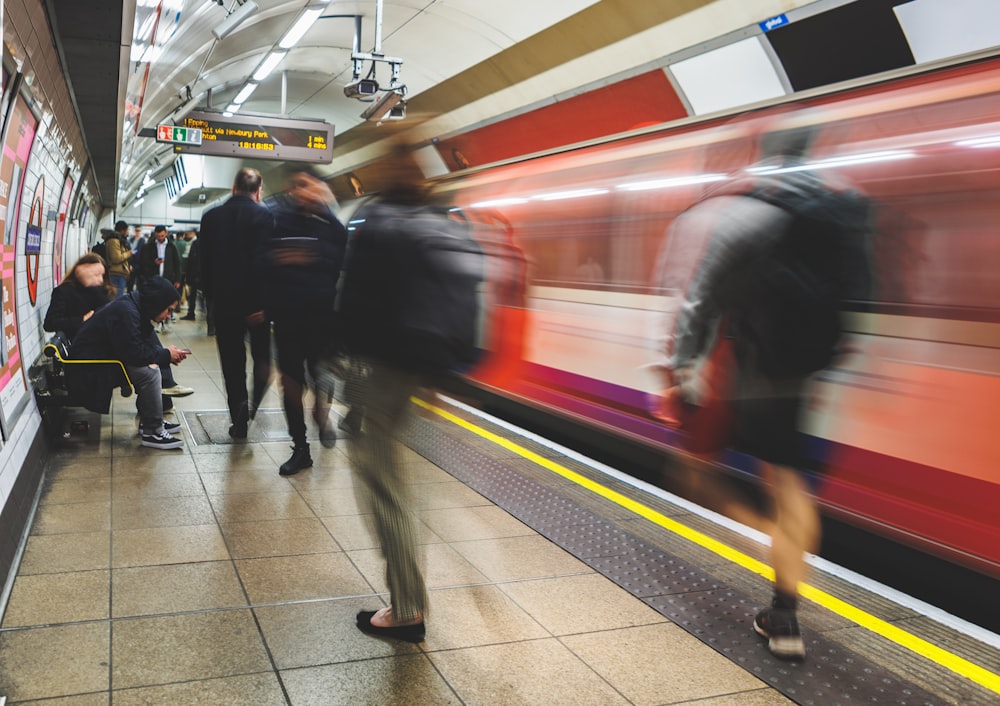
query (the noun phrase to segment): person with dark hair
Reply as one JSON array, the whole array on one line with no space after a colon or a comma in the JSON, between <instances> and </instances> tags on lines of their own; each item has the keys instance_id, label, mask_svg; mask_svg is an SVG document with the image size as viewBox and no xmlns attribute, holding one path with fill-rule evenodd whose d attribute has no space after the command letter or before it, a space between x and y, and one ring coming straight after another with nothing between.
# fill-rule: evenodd
<instances>
[{"instance_id":1,"label":"person with dark hair","mask_svg":"<svg viewBox=\"0 0 1000 706\"><path fill-rule=\"evenodd\" d=\"M310 385L314 394L312 416L318 428L322 445L328 449L334 446L337 436L329 420L329 391L320 389L320 365L334 354L334 308L347 239L347 230L332 214L330 206L335 203L333 195L323 180L307 167L296 166L287 172L287 191L270 205L276 222L270 237L263 242L261 270L266 314L273 323L277 360L283 392L283 404L293 447L291 456L279 469L280 475L292 475L313 464L307 439L302 396Z\"/></svg>"},{"instance_id":2,"label":"person with dark hair","mask_svg":"<svg viewBox=\"0 0 1000 706\"><path fill-rule=\"evenodd\" d=\"M139 254L139 277L161 276L173 283L179 291L181 280L181 271L180 256L175 246L168 237L168 231L166 225L157 225L154 229L152 240L148 241Z\"/></svg>"},{"instance_id":3,"label":"person with dark hair","mask_svg":"<svg viewBox=\"0 0 1000 706\"><path fill-rule=\"evenodd\" d=\"M187 314L181 318L185 320L196 320L197 303L200 295L204 305L204 294L200 292L201 288L201 257L200 252L201 248L197 230L191 230L184 235L188 244L186 255L184 259L184 270L185 286L187 290L188 308Z\"/></svg>"},{"instance_id":4,"label":"person with dark hair","mask_svg":"<svg viewBox=\"0 0 1000 706\"><path fill-rule=\"evenodd\" d=\"M50 332L61 332L71 341L85 321L116 296L116 289L110 280L105 260L97 254L91 253L80 257L66 275L62 283L53 289L49 305L43 323L44 330Z\"/></svg>"},{"instance_id":5,"label":"person with dark hair","mask_svg":"<svg viewBox=\"0 0 1000 706\"><path fill-rule=\"evenodd\" d=\"M724 444L758 458L770 497L770 511L763 515L718 484L701 501L771 531L771 561L775 576L773 604L757 613L752 628L767 640L770 651L779 658L802 659L806 651L797 618L798 587L808 571L805 555L818 549L821 529L817 505L810 486L810 473L819 471L807 454L800 429L810 378L834 360L841 332L838 309L849 296L849 282L868 266L860 244L868 239L869 200L826 170L810 169L805 156L816 132L799 118L795 125L766 134L761 142L763 159L674 220L659 265L658 279L667 294L675 293L682 300L674 323L667 332L662 365L665 387L655 416L684 432L683 421L693 407L709 408L708 397L725 400L734 425ZM686 243L707 243L691 278L674 272L669 245ZM727 388L719 392L713 350L730 342L734 359Z\"/></svg>"},{"instance_id":6,"label":"person with dark hair","mask_svg":"<svg viewBox=\"0 0 1000 706\"><path fill-rule=\"evenodd\" d=\"M214 320L216 339L226 391L231 423L228 434L235 439L246 439L248 426L265 394L271 374L270 347L270 326L264 315L259 268L261 245L270 238L275 223L271 212L261 204L262 180L260 173L253 168L241 168L235 177L230 200L204 213L200 225L199 249L201 282L209 312L210 322ZM246 350L244 340L248 334L253 362L253 380L252 397L248 396L246 380Z\"/></svg>"},{"instance_id":7,"label":"person with dark hair","mask_svg":"<svg viewBox=\"0 0 1000 706\"><path fill-rule=\"evenodd\" d=\"M164 422L160 367L181 363L189 353L174 346L162 347L156 337L153 325L166 319L177 304L179 296L173 284L162 277L155 276L141 280L136 290L100 308L80 327L70 350L70 358L81 360L122 360L136 391L136 405L140 419L141 445L152 448L177 449L184 443L172 435L181 425ZM102 366L95 373L90 366L70 365L66 367L67 381L71 394L84 402L87 409L102 414L109 412L113 390L122 384L120 369L112 365Z\"/></svg>"}]
</instances>

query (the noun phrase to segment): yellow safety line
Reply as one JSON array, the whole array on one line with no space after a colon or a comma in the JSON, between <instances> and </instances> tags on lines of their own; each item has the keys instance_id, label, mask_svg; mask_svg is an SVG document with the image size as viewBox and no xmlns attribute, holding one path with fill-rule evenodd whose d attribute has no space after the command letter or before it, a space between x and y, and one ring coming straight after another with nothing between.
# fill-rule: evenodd
<instances>
[{"instance_id":1,"label":"yellow safety line","mask_svg":"<svg viewBox=\"0 0 1000 706\"><path fill-rule=\"evenodd\" d=\"M488 431L449 412L417 398L412 398L413 402L453 423L583 487L708 550L770 580L774 578L773 570L765 564L733 548L581 475L549 459L543 457L503 437ZM802 582L799 594L817 604L994 692L1000 695L1000 676L988 670L901 629L892 624L835 597L811 585Z\"/></svg>"}]
</instances>

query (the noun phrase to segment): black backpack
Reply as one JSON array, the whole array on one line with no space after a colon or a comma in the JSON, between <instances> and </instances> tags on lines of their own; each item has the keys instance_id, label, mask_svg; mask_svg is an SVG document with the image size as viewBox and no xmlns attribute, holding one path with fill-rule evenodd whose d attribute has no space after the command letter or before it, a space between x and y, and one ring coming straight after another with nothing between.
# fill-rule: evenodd
<instances>
[{"instance_id":1,"label":"black backpack","mask_svg":"<svg viewBox=\"0 0 1000 706\"><path fill-rule=\"evenodd\" d=\"M448 215L447 211L424 206L407 207L376 203L355 215L355 221L361 221L351 245L339 301L343 333L350 350L426 374L468 369L479 357L480 324L484 313L481 292L485 276L485 259L481 246L472 238L469 225Z\"/></svg>"},{"instance_id":2,"label":"black backpack","mask_svg":"<svg viewBox=\"0 0 1000 706\"><path fill-rule=\"evenodd\" d=\"M747 353L758 371L773 379L801 378L828 367L838 355L842 333L841 309L845 296L845 274L850 266L851 234L844 220L836 214L836 205L819 197L792 205L771 201L765 197L753 194L791 213L792 219L773 247L761 254L747 271L747 278L735 301L732 322L737 339L750 349Z\"/></svg>"},{"instance_id":3,"label":"black backpack","mask_svg":"<svg viewBox=\"0 0 1000 706\"><path fill-rule=\"evenodd\" d=\"M91 248L91 252L98 255L107 260L106 251L106 243L103 241L97 243Z\"/></svg>"}]
</instances>

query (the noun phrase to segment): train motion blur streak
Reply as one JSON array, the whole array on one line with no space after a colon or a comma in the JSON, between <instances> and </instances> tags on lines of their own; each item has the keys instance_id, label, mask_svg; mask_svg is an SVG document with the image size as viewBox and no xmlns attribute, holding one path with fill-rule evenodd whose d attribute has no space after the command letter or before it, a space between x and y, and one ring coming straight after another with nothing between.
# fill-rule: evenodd
<instances>
[{"instance_id":1,"label":"train motion blur streak","mask_svg":"<svg viewBox=\"0 0 1000 706\"><path fill-rule=\"evenodd\" d=\"M495 347L478 377L479 383L652 443L676 446L676 436L651 419L650 397L658 393L658 380L649 368L663 317L672 315L678 293L653 288L653 269L670 222L680 213L756 161L758 137L792 112L822 128L805 169L835 170L870 196L877 205L871 246L878 287L872 298L853 302L848 317L851 353L815 380L808 425L814 455L828 459L829 473L819 495L826 512L990 575L1000 578L1000 450L994 437L1000 415L1000 251L996 240L1000 209L1000 60L989 60L728 117L628 136L454 176L438 187L477 224L477 236L523 250L529 265L525 308L510 302L492 322L503 348ZM668 251L694 267L704 243L693 243ZM723 463L739 473L753 473L751 459L729 452Z\"/></svg>"}]
</instances>

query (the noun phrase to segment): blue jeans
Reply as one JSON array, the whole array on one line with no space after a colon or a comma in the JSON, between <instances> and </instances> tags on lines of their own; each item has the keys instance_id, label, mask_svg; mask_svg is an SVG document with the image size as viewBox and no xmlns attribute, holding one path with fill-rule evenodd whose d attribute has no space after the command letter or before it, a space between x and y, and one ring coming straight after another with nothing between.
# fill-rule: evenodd
<instances>
[{"instance_id":1,"label":"blue jeans","mask_svg":"<svg viewBox=\"0 0 1000 706\"><path fill-rule=\"evenodd\" d=\"M127 279L125 276L113 274L109 276L111 283L115 288L117 293L116 297L120 297L125 291L127 283Z\"/></svg>"}]
</instances>

